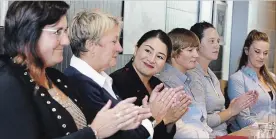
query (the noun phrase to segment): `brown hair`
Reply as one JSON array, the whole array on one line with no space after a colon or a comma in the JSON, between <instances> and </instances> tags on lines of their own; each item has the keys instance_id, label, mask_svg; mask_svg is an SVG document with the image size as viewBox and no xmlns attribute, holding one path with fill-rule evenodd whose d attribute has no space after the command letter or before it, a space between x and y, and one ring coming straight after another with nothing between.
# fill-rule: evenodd
<instances>
[{"instance_id":1,"label":"brown hair","mask_svg":"<svg viewBox=\"0 0 276 139\"><path fill-rule=\"evenodd\" d=\"M55 23L60 20L62 16L66 15L69 6L66 2L62 1L14 1L9 7L6 16L5 20L4 33L4 54L10 57L14 57L13 59L16 64L26 65L27 69L29 70L32 77L36 83L43 85L41 80L43 80L40 75L42 74L45 62L43 60L39 52L37 44L41 35L43 29L46 25L50 25Z\"/></svg>"},{"instance_id":2,"label":"brown hair","mask_svg":"<svg viewBox=\"0 0 276 139\"><path fill-rule=\"evenodd\" d=\"M252 30L248 35L245 41L243 48L242 56L241 56L238 69L239 70L244 66L247 64L248 60L248 55L246 55L245 51L246 47L249 51L250 46L252 45L254 41L264 41L269 43L269 38L267 34L266 33L255 30ZM274 91L276 91L276 83L274 79L272 77L266 65L264 64L260 69L260 73L264 78L266 82L270 84L273 88Z\"/></svg>"},{"instance_id":3,"label":"brown hair","mask_svg":"<svg viewBox=\"0 0 276 139\"><path fill-rule=\"evenodd\" d=\"M183 49L190 47L199 47L199 42L200 44L198 37L191 31L184 28L176 28L174 29L168 33L168 35L170 38L172 42L172 49L171 58L173 58L179 55ZM170 62L171 62L171 60L167 61Z\"/></svg>"}]
</instances>

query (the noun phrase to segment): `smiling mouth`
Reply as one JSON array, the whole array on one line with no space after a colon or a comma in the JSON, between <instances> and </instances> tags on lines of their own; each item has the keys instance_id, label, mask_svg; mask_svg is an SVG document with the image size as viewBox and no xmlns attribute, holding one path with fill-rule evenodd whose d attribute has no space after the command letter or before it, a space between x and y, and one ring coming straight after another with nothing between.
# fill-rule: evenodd
<instances>
[{"instance_id":1,"label":"smiling mouth","mask_svg":"<svg viewBox=\"0 0 276 139\"><path fill-rule=\"evenodd\" d=\"M148 64L144 62L145 65L149 68L155 68L153 66Z\"/></svg>"}]
</instances>

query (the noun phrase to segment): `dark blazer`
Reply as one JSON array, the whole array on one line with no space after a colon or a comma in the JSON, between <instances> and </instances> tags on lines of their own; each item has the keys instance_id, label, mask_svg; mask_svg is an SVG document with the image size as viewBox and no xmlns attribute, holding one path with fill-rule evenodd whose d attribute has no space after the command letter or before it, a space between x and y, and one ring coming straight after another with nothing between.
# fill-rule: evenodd
<instances>
[{"instance_id":1,"label":"dark blazer","mask_svg":"<svg viewBox=\"0 0 276 139\"><path fill-rule=\"evenodd\" d=\"M142 100L147 94L149 97L149 93L144 85L140 79L133 66L132 65L132 61L130 61L122 68L116 71L110 75L112 77L113 81L113 88L116 88L118 91L118 95L123 99L130 97L136 96L137 98L136 102L134 103L137 105L142 105ZM172 139L176 131L176 126L174 125L173 129L170 134L166 131L166 127L162 121L161 123L157 125L158 126L154 128L154 139L166 138L167 139ZM150 80L150 84L151 88L155 88L155 86L161 83L162 83L159 79L153 76Z\"/></svg>"},{"instance_id":2,"label":"dark blazer","mask_svg":"<svg viewBox=\"0 0 276 139\"><path fill-rule=\"evenodd\" d=\"M10 58L6 56L0 56L0 112L1 110L0 119L0 138L7 139L49 139L53 138L66 139L94 139L96 138L91 128L87 127L79 131L78 131L73 119L69 113L58 103L53 99L44 87L35 85L35 83L30 77L26 68L17 64L14 64ZM79 103L77 94L67 80L66 76L54 69L48 68L45 72L55 85L67 95L82 109L82 104Z\"/></svg>"},{"instance_id":3,"label":"dark blazer","mask_svg":"<svg viewBox=\"0 0 276 139\"><path fill-rule=\"evenodd\" d=\"M89 123L90 122L95 118L97 112L106 104L109 99L112 101L112 107L114 107L121 99L117 96L118 100L117 100L110 95L105 89L100 86L94 81L85 75L84 75L78 71L78 70L71 66L69 66L64 72L70 79L78 89L78 93L79 91L81 94L81 98L80 96L81 101L85 103L84 107L84 113ZM137 129L125 131L119 131L114 135L108 138L113 139L147 139L150 135L146 129L146 128L141 125ZM113 90L116 95L117 91Z\"/></svg>"}]
</instances>

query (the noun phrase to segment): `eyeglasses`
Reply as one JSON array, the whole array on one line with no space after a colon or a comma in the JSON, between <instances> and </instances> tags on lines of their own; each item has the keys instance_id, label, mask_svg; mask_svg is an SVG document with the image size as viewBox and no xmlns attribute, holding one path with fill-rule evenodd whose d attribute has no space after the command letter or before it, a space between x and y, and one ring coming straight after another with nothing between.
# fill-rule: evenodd
<instances>
[{"instance_id":1,"label":"eyeglasses","mask_svg":"<svg viewBox=\"0 0 276 139\"><path fill-rule=\"evenodd\" d=\"M42 29L44 31L51 32L56 35L56 36L61 37L62 34L67 34L68 32L68 27L64 29L60 28L61 29L46 28Z\"/></svg>"}]
</instances>

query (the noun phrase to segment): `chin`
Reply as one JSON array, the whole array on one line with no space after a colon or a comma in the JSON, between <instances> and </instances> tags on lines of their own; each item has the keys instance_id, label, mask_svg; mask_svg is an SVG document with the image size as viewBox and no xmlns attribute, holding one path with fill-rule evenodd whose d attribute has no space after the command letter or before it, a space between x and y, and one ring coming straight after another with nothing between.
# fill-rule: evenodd
<instances>
[{"instance_id":1,"label":"chin","mask_svg":"<svg viewBox=\"0 0 276 139\"><path fill-rule=\"evenodd\" d=\"M116 62L112 62L109 64L109 68L114 67L115 67L117 63Z\"/></svg>"}]
</instances>

